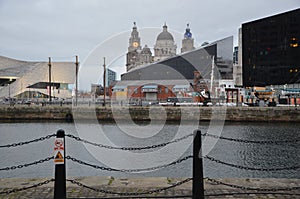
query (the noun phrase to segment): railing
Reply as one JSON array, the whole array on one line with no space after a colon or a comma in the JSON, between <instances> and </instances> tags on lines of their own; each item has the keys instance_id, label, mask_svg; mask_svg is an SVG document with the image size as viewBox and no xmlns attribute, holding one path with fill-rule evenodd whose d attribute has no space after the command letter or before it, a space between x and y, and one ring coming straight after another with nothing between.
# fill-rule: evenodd
<instances>
[{"instance_id":1,"label":"railing","mask_svg":"<svg viewBox=\"0 0 300 199\"><path fill-rule=\"evenodd\" d=\"M288 170L296 170L300 169L300 165L296 165L287 167L270 168L256 167L250 167L226 162L207 155L202 157L201 152L201 137L209 137L215 139L225 140L231 142L235 142L247 144L255 144L268 145L272 144L276 145L300 142L300 139L288 140L264 140L260 141L256 140L249 140L226 137L208 134L207 133L201 134L201 130L196 130L193 134L189 134L175 140L163 143L153 145L138 147L115 147L101 144L86 140L71 134L65 134L64 130L60 130L56 133L35 139L12 144L0 145L0 148L12 148L44 141L55 137L55 156L46 157L46 158L31 162L8 167L0 168L0 172L19 169L45 163L54 160L55 166L55 178L49 179L36 184L25 187L5 190L0 192L0 194L10 194L35 188L54 182L54 199L63 199L67 197L66 192L66 182L100 193L114 195L118 195L118 198L167 198L190 197L194 199L204 198L204 196L218 196L244 194L267 194L290 195L295 195L300 196L300 194L284 192L282 191L289 191L300 190L300 187L274 188L265 188L249 187L233 184L210 178L205 178L206 181L214 185L220 185L242 190L247 192L240 192L234 193L234 192L214 194L205 194L203 186L204 184L202 158L215 163L234 168L252 171L270 172ZM145 171L151 171L176 165L189 160L193 159L193 178L188 178L170 186L158 189L144 190L137 192L118 192L105 189L96 188L75 180L66 179L66 160L95 169L100 170L131 173ZM65 154L65 137L72 139L78 142L87 144L102 148L113 150L133 151L153 149L180 142L186 139L194 138L193 151L193 155L186 156L168 164L163 164L159 166L139 169L119 169L101 166L88 162L79 159ZM169 190L186 183L192 181L192 195L162 196L155 196L154 194Z\"/></svg>"}]
</instances>

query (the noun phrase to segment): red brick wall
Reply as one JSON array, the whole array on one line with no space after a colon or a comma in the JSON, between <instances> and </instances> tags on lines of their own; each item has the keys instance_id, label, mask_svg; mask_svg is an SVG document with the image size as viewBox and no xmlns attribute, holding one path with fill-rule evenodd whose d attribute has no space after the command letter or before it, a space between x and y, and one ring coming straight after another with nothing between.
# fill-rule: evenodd
<instances>
[{"instance_id":1,"label":"red brick wall","mask_svg":"<svg viewBox=\"0 0 300 199\"><path fill-rule=\"evenodd\" d=\"M164 86L162 85L158 85L157 100L160 101L164 101L169 97L176 97L175 93L172 92L173 85ZM128 86L127 94L127 98L130 99L144 99L146 95L147 94L142 92L142 87L144 86ZM113 88L110 88L110 92L109 93L112 98L114 98L113 93L111 90ZM136 92L134 91L137 90Z\"/></svg>"}]
</instances>

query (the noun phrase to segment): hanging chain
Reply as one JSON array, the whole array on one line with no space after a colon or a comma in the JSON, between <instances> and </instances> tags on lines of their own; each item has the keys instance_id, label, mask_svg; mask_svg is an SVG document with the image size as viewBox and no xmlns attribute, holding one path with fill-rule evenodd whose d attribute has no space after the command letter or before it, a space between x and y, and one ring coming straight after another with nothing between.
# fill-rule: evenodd
<instances>
[{"instance_id":1,"label":"hanging chain","mask_svg":"<svg viewBox=\"0 0 300 199\"><path fill-rule=\"evenodd\" d=\"M44 185L49 184L49 183L54 181L54 179L50 179L43 182L39 182L41 183L35 184L30 186L17 189L13 189L0 192L0 194L9 194L18 192L23 191L30 189L39 187Z\"/></svg>"},{"instance_id":2,"label":"hanging chain","mask_svg":"<svg viewBox=\"0 0 300 199\"><path fill-rule=\"evenodd\" d=\"M274 171L291 170L295 170L300 168L300 166L285 167L281 168L256 168L243 166L230 163L225 162L214 158L206 155L206 156L203 157L214 162L225 165L236 168L248 170L257 171Z\"/></svg>"},{"instance_id":3,"label":"hanging chain","mask_svg":"<svg viewBox=\"0 0 300 199\"><path fill-rule=\"evenodd\" d=\"M42 137L38 138L33 140L27 141L16 143L9 144L5 145L0 145L0 148L7 148L20 146L36 142L45 141L43 140L49 139L57 135L55 134L51 134L53 135L49 135Z\"/></svg>"},{"instance_id":4,"label":"hanging chain","mask_svg":"<svg viewBox=\"0 0 300 199\"><path fill-rule=\"evenodd\" d=\"M239 139L237 138L231 138L215 135L210 134L206 133L205 133L201 135L203 136L212 137L212 138L225 140L230 141L243 143L247 143L264 144L276 144L291 143L295 143L300 142L300 139L288 140L264 140L260 141Z\"/></svg>"},{"instance_id":5,"label":"hanging chain","mask_svg":"<svg viewBox=\"0 0 300 199\"><path fill-rule=\"evenodd\" d=\"M74 158L70 156L69 156L64 157L68 160L70 160L74 162L79 163L79 164L87 166L92 167L95 169L98 169L108 171L120 171L120 170L107 167L100 166L91 164L78 159Z\"/></svg>"},{"instance_id":6,"label":"hanging chain","mask_svg":"<svg viewBox=\"0 0 300 199\"><path fill-rule=\"evenodd\" d=\"M83 184L82 183L75 180L66 180L68 181L81 187L82 187L98 192L106 194L118 195L125 196L137 196L150 194L159 193L163 191L165 191L176 187L186 183L192 180L192 178L188 178L186 179L168 187L161 188L154 190L145 191L137 192L125 193L127 192L119 192L109 191L92 187L87 185Z\"/></svg>"},{"instance_id":7,"label":"hanging chain","mask_svg":"<svg viewBox=\"0 0 300 199\"><path fill-rule=\"evenodd\" d=\"M104 170L109 171L116 171L121 172L134 173L138 172L151 171L164 168L178 164L191 158L193 158L193 156L187 156L183 158L176 161L172 162L168 164L158 166L149 168L137 169L117 169L106 167L100 166L85 162L69 156L67 156L66 159L68 159L74 162L76 162L80 164L95 168L96 169Z\"/></svg>"},{"instance_id":8,"label":"hanging chain","mask_svg":"<svg viewBox=\"0 0 300 199\"><path fill-rule=\"evenodd\" d=\"M217 185L221 185L228 186L228 187L240 189L250 191L268 191L272 192L281 191L288 191L299 190L300 188L300 187L294 187L278 188L257 188L249 187L238 185L233 184L225 183L224 182L209 178L205 178L209 181Z\"/></svg>"},{"instance_id":9,"label":"hanging chain","mask_svg":"<svg viewBox=\"0 0 300 199\"><path fill-rule=\"evenodd\" d=\"M102 144L92 142L81 138L73 135L71 134L66 134L66 136L81 142L95 146L102 148L118 150L131 151L144 150L148 149L152 149L166 146L167 145L179 142L192 136L193 136L193 134L189 134L171 141L159 144L149 146L139 147L118 147L110 146Z\"/></svg>"},{"instance_id":10,"label":"hanging chain","mask_svg":"<svg viewBox=\"0 0 300 199\"><path fill-rule=\"evenodd\" d=\"M0 168L0 171L6 171L18 169L24 168L34 165L40 164L51 160L55 158L53 156L49 156L51 157L48 157L44 159L38 160L33 162L20 165L8 167L2 168Z\"/></svg>"}]
</instances>

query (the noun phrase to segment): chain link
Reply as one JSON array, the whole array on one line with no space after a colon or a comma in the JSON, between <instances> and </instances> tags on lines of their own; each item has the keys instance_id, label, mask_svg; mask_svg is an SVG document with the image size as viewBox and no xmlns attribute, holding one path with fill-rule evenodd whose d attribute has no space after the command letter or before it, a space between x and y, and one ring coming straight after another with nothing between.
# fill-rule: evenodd
<instances>
[{"instance_id":1,"label":"chain link","mask_svg":"<svg viewBox=\"0 0 300 199\"><path fill-rule=\"evenodd\" d=\"M0 192L0 196L2 194L9 194L18 192L23 191L30 189L39 187L44 185L49 184L49 183L54 181L53 177L52 179L47 180L43 182L41 182L37 184L32 185L27 187L23 187L18 189L13 189Z\"/></svg>"},{"instance_id":2,"label":"chain link","mask_svg":"<svg viewBox=\"0 0 300 199\"><path fill-rule=\"evenodd\" d=\"M44 159L38 160L33 162L20 165L8 167L2 168L0 168L0 171L6 171L18 169L24 168L34 165L40 164L51 160L55 158L53 156L49 156L51 157L48 157Z\"/></svg>"},{"instance_id":3,"label":"chain link","mask_svg":"<svg viewBox=\"0 0 300 199\"><path fill-rule=\"evenodd\" d=\"M72 161L80 164L83 165L91 167L95 169L98 169L108 171L120 171L120 170L107 167L100 166L91 164L78 159L74 158L70 156L66 156L67 161L68 160L71 160Z\"/></svg>"},{"instance_id":4,"label":"chain link","mask_svg":"<svg viewBox=\"0 0 300 199\"><path fill-rule=\"evenodd\" d=\"M27 141L16 143L9 144L5 145L0 145L0 148L7 148L20 146L36 142L43 141L47 139L49 139L57 135L55 134L51 134L53 135L49 135L32 140L28 141Z\"/></svg>"},{"instance_id":5,"label":"chain link","mask_svg":"<svg viewBox=\"0 0 300 199\"><path fill-rule=\"evenodd\" d=\"M279 168L256 168L243 166L230 163L225 162L214 158L206 155L206 156L203 157L214 162L236 168L248 170L257 171L274 171L291 170L295 170L300 168L300 166L285 167Z\"/></svg>"},{"instance_id":6,"label":"chain link","mask_svg":"<svg viewBox=\"0 0 300 199\"><path fill-rule=\"evenodd\" d=\"M244 143L248 143L263 144L275 144L292 143L296 143L300 141L300 139L288 140L274 140L276 141L268 140L257 141L253 140L246 140L235 138L231 138L215 135L210 134L206 133L202 134L202 136L204 136L211 137L217 139L221 139L229 141Z\"/></svg>"},{"instance_id":7,"label":"chain link","mask_svg":"<svg viewBox=\"0 0 300 199\"><path fill-rule=\"evenodd\" d=\"M166 146L167 145L179 142L192 136L194 135L192 134L186 135L180 138L167 142L159 144L149 146L139 147L117 147L101 144L92 142L81 138L73 135L71 134L66 134L66 136L81 142L95 146L102 148L118 150L130 151L145 150L149 149L153 149Z\"/></svg>"},{"instance_id":8,"label":"chain link","mask_svg":"<svg viewBox=\"0 0 300 199\"><path fill-rule=\"evenodd\" d=\"M109 191L92 187L87 185L83 184L82 183L75 180L71 180L67 179L67 181L72 182L70 183L75 184L81 187L82 187L98 192L106 194L118 195L123 196L137 196L150 194L159 193L163 191L165 191L176 187L186 183L192 180L192 178L188 178L186 179L168 187L161 188L154 190L145 191L137 192L128 192L130 193L123 192L119 192Z\"/></svg>"},{"instance_id":9,"label":"chain link","mask_svg":"<svg viewBox=\"0 0 300 199\"><path fill-rule=\"evenodd\" d=\"M106 167L95 165L94 165L90 163L85 162L69 156L67 156L66 159L68 159L74 162L76 162L80 164L95 168L96 169L104 170L109 171L114 171L130 173L143 172L147 171L151 171L160 169L175 165L187 160L191 158L193 158L193 156L187 156L183 158L176 161L172 162L168 164L158 166L149 168L137 169L117 169Z\"/></svg>"},{"instance_id":10,"label":"chain link","mask_svg":"<svg viewBox=\"0 0 300 199\"><path fill-rule=\"evenodd\" d=\"M228 187L240 189L250 191L268 191L272 192L281 191L288 191L299 190L300 188L300 187L295 187L279 188L257 188L249 187L238 185L233 184L225 183L221 181L215 180L217 179L205 178L209 181L216 184L217 185L221 185L228 186Z\"/></svg>"}]
</instances>

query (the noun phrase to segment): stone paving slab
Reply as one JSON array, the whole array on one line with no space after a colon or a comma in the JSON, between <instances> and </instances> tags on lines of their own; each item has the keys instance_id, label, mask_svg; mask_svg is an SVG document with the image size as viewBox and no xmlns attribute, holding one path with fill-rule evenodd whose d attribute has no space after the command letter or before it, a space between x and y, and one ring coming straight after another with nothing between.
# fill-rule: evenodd
<instances>
[{"instance_id":1,"label":"stone paving slab","mask_svg":"<svg viewBox=\"0 0 300 199\"><path fill-rule=\"evenodd\" d=\"M77 178L69 178L94 188L116 192L129 193L140 193L144 191L148 191L170 186L184 179L162 177L158 178L124 178L102 177L79 177ZM207 180L205 180L204 189L205 187L205 195L211 195L204 197L209 199L216 198L229 198L244 199L248 198L259 199L269 199L273 198L278 199L300 199L300 189L288 191L276 191L276 193L286 193L287 195L266 193L268 194L258 194L257 191L248 191L229 187L222 185L218 185ZM247 187L266 188L283 188L300 187L300 179L241 179L237 178L227 179L215 179L223 182ZM53 198L54 189L53 191L54 182L50 182L50 183L36 188L32 188L27 190L8 194L0 194L0 199L30 199ZM92 190L67 182L67 198L122 198L118 195L110 195L96 192ZM153 194L147 194L148 198L154 197L166 198L174 196L183 196L178 198L192 198L190 197L182 197L192 195L192 181L189 182L174 188ZM47 180L46 178L24 179L15 179L11 178L9 179L0 179L0 192L8 190L12 188L18 188L27 187ZM129 198L144 198L140 196L136 196L134 197L126 197ZM224 195L224 194L232 193L228 195ZM245 193L252 193L250 194L243 194Z\"/></svg>"}]
</instances>

